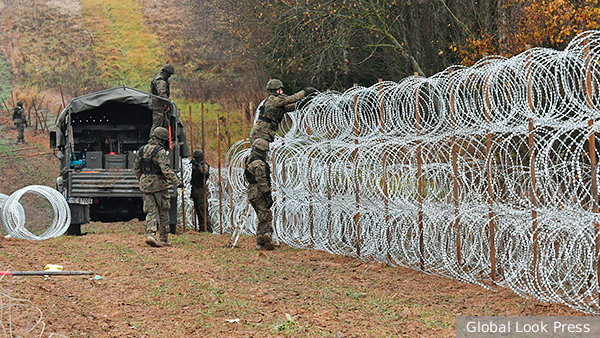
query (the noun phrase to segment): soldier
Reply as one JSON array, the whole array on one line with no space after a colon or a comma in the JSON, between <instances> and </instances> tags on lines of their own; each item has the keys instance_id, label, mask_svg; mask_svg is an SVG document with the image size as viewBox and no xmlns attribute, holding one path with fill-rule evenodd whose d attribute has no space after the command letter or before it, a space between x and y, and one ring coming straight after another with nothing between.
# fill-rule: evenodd
<instances>
[{"instance_id":1,"label":"soldier","mask_svg":"<svg viewBox=\"0 0 600 338\"><path fill-rule=\"evenodd\" d=\"M166 128L158 127L152 131L149 143L141 147L136 156L134 163L134 172L139 182L140 190L144 193L143 198L143 207L146 214L146 243L151 246L155 247L170 246L168 239L170 197L168 191L169 185L168 180L180 188L184 186L181 181L171 169L169 165L170 162L165 149L168 147L169 134ZM159 242L155 236L158 231L161 240Z\"/></svg>"},{"instance_id":2,"label":"soldier","mask_svg":"<svg viewBox=\"0 0 600 338\"><path fill-rule=\"evenodd\" d=\"M169 77L175 73L174 67L170 64L165 64L159 74L154 77L151 83L151 94L167 99L165 100L152 96L150 98L150 107L153 112L153 122L151 132L157 127L168 127L169 120L167 115L171 108L169 101L170 93Z\"/></svg>"},{"instance_id":3,"label":"soldier","mask_svg":"<svg viewBox=\"0 0 600 338\"><path fill-rule=\"evenodd\" d=\"M305 89L290 96L285 95L283 89L283 83L277 79L271 79L267 84L267 90L269 95L265 100L257 121L253 127L250 134L250 141L253 143L257 138L261 138L269 142L273 142L276 133L283 118L285 113L295 109L294 103L317 90L311 87L306 87Z\"/></svg>"},{"instance_id":4,"label":"soldier","mask_svg":"<svg viewBox=\"0 0 600 338\"><path fill-rule=\"evenodd\" d=\"M252 149L250 155L246 160L245 176L249 184L248 189L248 198L257 215L258 220L257 229L257 249L262 250L274 250L274 246L271 240L273 230L272 225L272 213L270 209L273 204L271 189L270 172L270 168L266 160L267 153L269 150L269 144L266 140L258 138L252 144Z\"/></svg>"},{"instance_id":5,"label":"soldier","mask_svg":"<svg viewBox=\"0 0 600 338\"><path fill-rule=\"evenodd\" d=\"M204 231L205 217L206 219L206 232L213 232L212 222L208 214L206 206L209 195L209 193L206 187L206 183L210 174L210 167L204 160L204 153L200 150L196 150L193 154L194 159L192 161L192 174L191 183L192 187L191 196L193 200L198 222L199 231Z\"/></svg>"},{"instance_id":6,"label":"soldier","mask_svg":"<svg viewBox=\"0 0 600 338\"><path fill-rule=\"evenodd\" d=\"M20 99L13 111L13 121L18 131L18 137L16 143L17 144L21 143L25 144L27 143L24 138L24 128L28 126L24 108L23 107L23 103Z\"/></svg>"}]
</instances>

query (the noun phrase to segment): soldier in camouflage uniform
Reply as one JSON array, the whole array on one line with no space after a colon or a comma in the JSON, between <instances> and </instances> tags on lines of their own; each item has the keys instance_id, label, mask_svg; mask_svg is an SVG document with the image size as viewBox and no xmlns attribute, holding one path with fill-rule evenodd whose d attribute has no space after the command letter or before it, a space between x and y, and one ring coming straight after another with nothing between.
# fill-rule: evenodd
<instances>
[{"instance_id":1,"label":"soldier in camouflage uniform","mask_svg":"<svg viewBox=\"0 0 600 338\"><path fill-rule=\"evenodd\" d=\"M250 141L253 143L256 139L261 138L269 142L273 142L276 133L283 118L285 113L294 110L296 102L316 91L316 89L309 87L290 96L285 95L283 91L283 83L277 79L271 79L267 84L267 90L270 94L265 100L262 108L259 114L258 120L253 127L250 134Z\"/></svg>"},{"instance_id":2,"label":"soldier in camouflage uniform","mask_svg":"<svg viewBox=\"0 0 600 338\"><path fill-rule=\"evenodd\" d=\"M158 127L168 128L169 119L167 115L171 108L169 101L170 93L170 85L169 80L170 76L174 74L175 70L173 66L167 63L162 69L160 73L155 76L152 81L150 90L151 94L167 99L166 101L152 96L150 98L150 107L153 112L153 122L151 132Z\"/></svg>"},{"instance_id":3,"label":"soldier in camouflage uniform","mask_svg":"<svg viewBox=\"0 0 600 338\"><path fill-rule=\"evenodd\" d=\"M17 144L22 143L24 144L27 143L24 138L24 129L28 126L25 111L23 107L23 103L20 99L13 111L13 121L18 131L18 137L16 142Z\"/></svg>"},{"instance_id":4,"label":"soldier in camouflage uniform","mask_svg":"<svg viewBox=\"0 0 600 338\"><path fill-rule=\"evenodd\" d=\"M143 207L146 214L146 243L151 246L156 247L169 246L168 238L170 198L168 191L169 185L168 181L173 182L178 188L184 185L169 166L170 162L164 145L169 141L169 133L164 127L158 127L152 131L149 143L141 147L138 152L134 161L134 172L139 182L140 190L144 193L143 200ZM158 231L161 240L159 242L155 236Z\"/></svg>"},{"instance_id":5,"label":"soldier in camouflage uniform","mask_svg":"<svg viewBox=\"0 0 600 338\"><path fill-rule=\"evenodd\" d=\"M210 167L204 160L204 153L200 150L196 150L193 154L194 159L192 161L192 174L191 183L192 187L191 196L193 200L198 222L198 227L200 231L204 231L204 222L206 216L206 232L212 232L213 230L212 222L210 217L208 217L207 208L206 208L209 195L206 184L210 174Z\"/></svg>"},{"instance_id":6,"label":"soldier in camouflage uniform","mask_svg":"<svg viewBox=\"0 0 600 338\"><path fill-rule=\"evenodd\" d=\"M270 172L270 168L266 160L267 153L269 149L269 143L263 139L257 139L252 144L252 149L250 155L246 160L245 176L248 183L248 198L257 215L258 222L257 227L257 249L262 250L274 250L274 246L271 240L273 230L272 225L272 213L270 209L273 204L271 189Z\"/></svg>"}]
</instances>

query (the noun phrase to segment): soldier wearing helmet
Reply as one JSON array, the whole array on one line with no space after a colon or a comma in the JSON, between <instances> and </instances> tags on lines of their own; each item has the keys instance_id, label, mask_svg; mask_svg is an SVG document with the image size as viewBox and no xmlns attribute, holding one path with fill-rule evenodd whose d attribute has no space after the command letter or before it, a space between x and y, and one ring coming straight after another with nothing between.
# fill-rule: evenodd
<instances>
[{"instance_id":1,"label":"soldier wearing helmet","mask_svg":"<svg viewBox=\"0 0 600 338\"><path fill-rule=\"evenodd\" d=\"M27 143L24 138L24 129L28 126L25 111L23 107L23 103L20 99L18 102L17 100L17 106L13 110L13 122L16 127L18 131L18 137L16 143L17 144L21 143L25 144Z\"/></svg>"},{"instance_id":2,"label":"soldier wearing helmet","mask_svg":"<svg viewBox=\"0 0 600 338\"><path fill-rule=\"evenodd\" d=\"M170 162L166 150L169 138L169 134L168 130L162 127L157 127L151 133L150 139L149 143L141 147L137 153L134 162L134 172L139 182L140 189L143 193L143 209L146 214L146 243L151 246L155 247L170 246L168 240L169 218L168 212L170 207L170 197L168 191L169 185L169 181L179 187L183 187L183 184L170 167ZM156 239L157 232L160 237L160 241Z\"/></svg>"},{"instance_id":3,"label":"soldier wearing helmet","mask_svg":"<svg viewBox=\"0 0 600 338\"><path fill-rule=\"evenodd\" d=\"M258 222L257 227L257 249L262 250L274 250L274 246L272 242L272 235L273 231L272 224L272 213L270 208L273 204L271 189L270 168L266 159L269 148L269 144L266 140L259 138L252 143L252 147L250 155L246 160L245 176L248 183L248 199L255 211L257 215Z\"/></svg>"},{"instance_id":4,"label":"soldier wearing helmet","mask_svg":"<svg viewBox=\"0 0 600 338\"><path fill-rule=\"evenodd\" d=\"M203 152L200 150L195 150L193 154L192 167L192 173L191 184L192 186L191 197L193 201L198 221L198 228L202 231L212 232L213 230L212 222L207 213L207 203L209 196L206 184L210 174L210 166L205 161Z\"/></svg>"},{"instance_id":5,"label":"soldier wearing helmet","mask_svg":"<svg viewBox=\"0 0 600 338\"><path fill-rule=\"evenodd\" d=\"M150 91L152 95L150 98L150 107L153 112L153 122L151 131L158 127L168 127L168 113L171 109L171 105L169 100L170 94L170 86L169 79L175 72L174 67L170 64L164 65L159 74L156 75L151 82ZM165 98L161 100L159 97Z\"/></svg>"},{"instance_id":6,"label":"soldier wearing helmet","mask_svg":"<svg viewBox=\"0 0 600 338\"><path fill-rule=\"evenodd\" d=\"M252 129L250 136L251 142L259 138L265 139L269 142L273 142L275 135L286 112L295 110L295 103L310 94L317 90L311 87L307 87L301 91L289 96L285 95L283 90L284 86L282 82L278 79L270 79L267 84L267 90L270 94L263 102L258 119Z\"/></svg>"}]
</instances>

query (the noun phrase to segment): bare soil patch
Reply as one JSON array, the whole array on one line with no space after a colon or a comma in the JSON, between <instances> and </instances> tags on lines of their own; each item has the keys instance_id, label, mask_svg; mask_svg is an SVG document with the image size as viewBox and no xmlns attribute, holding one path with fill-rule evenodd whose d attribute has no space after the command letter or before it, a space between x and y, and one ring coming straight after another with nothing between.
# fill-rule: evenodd
<instances>
[{"instance_id":1,"label":"bare soil patch","mask_svg":"<svg viewBox=\"0 0 600 338\"><path fill-rule=\"evenodd\" d=\"M0 287L11 291L15 297L28 299L43 312L48 331L75 337L81 336L92 337L455 337L455 319L457 315L582 315L563 305L542 303L517 296L508 289L500 289L496 292L442 277L430 276L416 271L332 255L324 252L299 250L283 246L272 252L255 251L252 237L242 237L238 248L227 248L228 236L197 233L190 231L170 237L175 246L168 248L150 248L143 243L143 223L133 221L128 223L94 224L83 227L87 235L79 237L65 237L39 242L10 239L1 239L0 269L40 270L47 264L62 264L66 270L92 270L103 280L91 280L87 277L6 277L0 280Z\"/></svg>"}]
</instances>

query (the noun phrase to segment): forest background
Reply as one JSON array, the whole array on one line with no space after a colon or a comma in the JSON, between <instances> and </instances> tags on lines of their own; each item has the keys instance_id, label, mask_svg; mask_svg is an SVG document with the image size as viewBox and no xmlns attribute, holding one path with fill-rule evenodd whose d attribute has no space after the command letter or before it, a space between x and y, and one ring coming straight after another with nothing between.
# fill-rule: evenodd
<instances>
[{"instance_id":1,"label":"forest background","mask_svg":"<svg viewBox=\"0 0 600 338\"><path fill-rule=\"evenodd\" d=\"M269 78L281 78L289 94L310 85L320 90L344 90L354 85L369 86L380 80L398 81L417 72L422 76L430 76L454 64L471 65L486 55L514 56L530 46L563 49L574 36L583 31L600 28L600 5L598 0L430 0L243 0L2 0L0 7L0 20L2 52L0 56L0 94L10 110L16 99L24 99L26 107L37 106L50 112L48 124L52 124L55 115L68 100L79 95L123 84L148 92L151 79L167 61L175 66L176 74L172 81L172 98L178 104L185 122L190 118L197 124L194 130L196 145L200 140L200 103L204 103L207 121L206 134L209 163L216 160L216 116L231 115L231 135L221 134L223 142L228 135L232 143L242 138L248 132L251 102L254 106L266 96L265 85Z\"/></svg>"}]
</instances>

